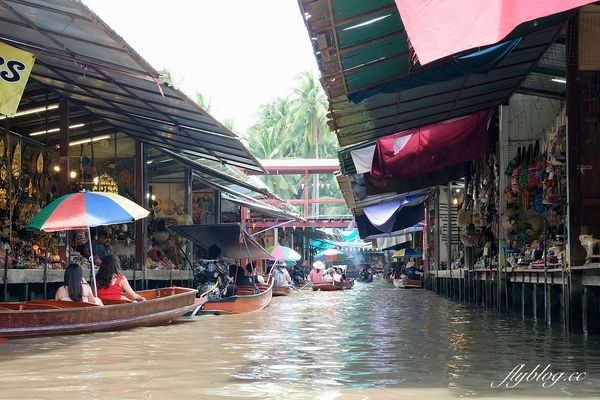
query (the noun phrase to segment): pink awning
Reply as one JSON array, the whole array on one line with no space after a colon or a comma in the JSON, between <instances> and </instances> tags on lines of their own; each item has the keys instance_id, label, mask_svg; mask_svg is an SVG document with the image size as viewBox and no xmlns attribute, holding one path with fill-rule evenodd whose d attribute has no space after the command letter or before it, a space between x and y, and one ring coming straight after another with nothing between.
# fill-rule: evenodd
<instances>
[{"instance_id":1,"label":"pink awning","mask_svg":"<svg viewBox=\"0 0 600 400\"><path fill-rule=\"evenodd\" d=\"M429 0L425 1L405 0L396 0L396 4L408 36L422 66L423 65L444 57L467 50L489 45L499 42L520 24L540 18L572 9L595 2L591 0L452 0Z\"/></svg>"},{"instance_id":2,"label":"pink awning","mask_svg":"<svg viewBox=\"0 0 600 400\"><path fill-rule=\"evenodd\" d=\"M403 178L409 178L419 176L467 161L479 159L484 156L489 147L487 124L489 116L489 111L485 110L469 116L433 124L383 137L377 140L371 173L375 177L393 176Z\"/></svg>"}]
</instances>

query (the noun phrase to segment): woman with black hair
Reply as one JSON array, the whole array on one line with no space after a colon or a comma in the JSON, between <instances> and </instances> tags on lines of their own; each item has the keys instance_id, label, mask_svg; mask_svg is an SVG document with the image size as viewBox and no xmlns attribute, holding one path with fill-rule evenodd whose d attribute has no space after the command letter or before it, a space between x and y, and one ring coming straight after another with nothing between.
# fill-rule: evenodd
<instances>
[{"instance_id":1,"label":"woman with black hair","mask_svg":"<svg viewBox=\"0 0 600 400\"><path fill-rule=\"evenodd\" d=\"M83 274L81 266L79 264L73 263L66 268L64 275L64 285L57 290L55 297L56 300L65 301L81 301L99 305L103 305L101 300L93 295L92 289L83 279L82 274Z\"/></svg>"},{"instance_id":2,"label":"woman with black hair","mask_svg":"<svg viewBox=\"0 0 600 400\"><path fill-rule=\"evenodd\" d=\"M97 289L98 297L103 300L121 300L142 301L147 300L142 296L138 295L131 287L120 269L120 262L117 256L109 254L103 259L96 275Z\"/></svg>"}]
</instances>

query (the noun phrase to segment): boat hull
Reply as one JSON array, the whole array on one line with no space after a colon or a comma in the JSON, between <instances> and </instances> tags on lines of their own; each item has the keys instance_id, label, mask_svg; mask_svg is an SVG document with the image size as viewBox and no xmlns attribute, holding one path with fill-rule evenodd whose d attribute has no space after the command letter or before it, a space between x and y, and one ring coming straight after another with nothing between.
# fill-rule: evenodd
<instances>
[{"instance_id":1,"label":"boat hull","mask_svg":"<svg viewBox=\"0 0 600 400\"><path fill-rule=\"evenodd\" d=\"M318 283L313 283L312 288L313 291L333 291L351 289L354 284L354 280L350 279L343 282L336 282L332 283L328 282Z\"/></svg>"},{"instance_id":2,"label":"boat hull","mask_svg":"<svg viewBox=\"0 0 600 400\"><path fill-rule=\"evenodd\" d=\"M223 314L237 314L258 311L268 306L273 295L273 284L272 281L268 287L260 287L260 293L256 294L247 294L237 295L216 300L212 300L205 303L199 311L199 313L195 312L193 315L204 313ZM241 287L237 290L242 293L253 290L250 288Z\"/></svg>"},{"instance_id":3,"label":"boat hull","mask_svg":"<svg viewBox=\"0 0 600 400\"><path fill-rule=\"evenodd\" d=\"M148 300L144 302L129 302L115 301L102 307L82 302L68 302L52 300L9 303L0 303L0 337L9 338L17 338L88 333L128 329L136 327L164 325L181 316L193 308L196 290L192 289L174 287L136 292Z\"/></svg>"},{"instance_id":4,"label":"boat hull","mask_svg":"<svg viewBox=\"0 0 600 400\"><path fill-rule=\"evenodd\" d=\"M422 288L422 281L420 280L404 279L395 279L394 278L393 283L396 288Z\"/></svg>"},{"instance_id":5,"label":"boat hull","mask_svg":"<svg viewBox=\"0 0 600 400\"><path fill-rule=\"evenodd\" d=\"M274 286L273 289L273 297L282 296L288 296L292 294L293 293L293 289L290 287L284 286L286 287L278 286Z\"/></svg>"}]
</instances>

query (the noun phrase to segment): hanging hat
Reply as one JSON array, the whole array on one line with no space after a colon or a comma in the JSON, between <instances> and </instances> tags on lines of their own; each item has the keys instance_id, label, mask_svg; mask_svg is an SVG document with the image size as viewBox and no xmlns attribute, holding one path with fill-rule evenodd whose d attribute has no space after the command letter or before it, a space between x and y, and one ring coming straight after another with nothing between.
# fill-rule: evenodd
<instances>
[{"instance_id":1,"label":"hanging hat","mask_svg":"<svg viewBox=\"0 0 600 400\"><path fill-rule=\"evenodd\" d=\"M177 205L176 207L176 203L172 200L170 199L163 202L163 213L168 216L169 216L173 215L176 211Z\"/></svg>"},{"instance_id":2,"label":"hanging hat","mask_svg":"<svg viewBox=\"0 0 600 400\"><path fill-rule=\"evenodd\" d=\"M313 267L316 269L320 270L325 269L325 265L324 263L320 261L317 261L313 263Z\"/></svg>"}]
</instances>

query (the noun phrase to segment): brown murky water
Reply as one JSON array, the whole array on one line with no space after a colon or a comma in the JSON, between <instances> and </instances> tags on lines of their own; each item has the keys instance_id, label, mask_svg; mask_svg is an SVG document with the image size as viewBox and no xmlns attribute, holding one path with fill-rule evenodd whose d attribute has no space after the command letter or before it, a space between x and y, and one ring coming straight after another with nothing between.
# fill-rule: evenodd
<instances>
[{"instance_id":1,"label":"brown murky water","mask_svg":"<svg viewBox=\"0 0 600 400\"><path fill-rule=\"evenodd\" d=\"M393 289L390 284L381 281L371 284L358 284L350 291L328 293L303 291L286 298L274 298L269 307L257 313L233 316L203 316L191 322L181 321L169 326L119 332L10 341L0 345L0 399L205 399L209 398L306 399L371 399L484 397L488 398L527 397L595 397L600 395L600 346L598 338L566 337L559 331L536 326L535 322L505 316L456 303L426 291ZM490 387L491 382L500 383L517 364L525 364L523 371L529 371L538 363L555 372L588 372L581 382L559 382L545 389L540 381L523 382L512 389Z\"/></svg>"}]
</instances>

